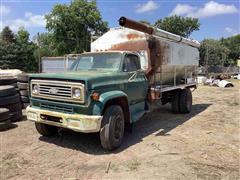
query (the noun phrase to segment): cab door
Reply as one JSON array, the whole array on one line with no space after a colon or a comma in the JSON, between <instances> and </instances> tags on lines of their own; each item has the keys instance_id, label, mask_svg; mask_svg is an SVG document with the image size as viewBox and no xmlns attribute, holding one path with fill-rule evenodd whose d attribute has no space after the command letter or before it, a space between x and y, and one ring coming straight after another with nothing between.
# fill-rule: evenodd
<instances>
[{"instance_id":1,"label":"cab door","mask_svg":"<svg viewBox=\"0 0 240 180\"><path fill-rule=\"evenodd\" d=\"M125 54L123 61L122 70L125 74L126 72L127 80L124 85L125 87L125 92L128 96L129 101L130 105L136 104L138 103L142 103L145 101L147 92L148 84L148 82L144 73L141 68L140 59L138 55L128 53L130 54Z\"/></svg>"}]
</instances>

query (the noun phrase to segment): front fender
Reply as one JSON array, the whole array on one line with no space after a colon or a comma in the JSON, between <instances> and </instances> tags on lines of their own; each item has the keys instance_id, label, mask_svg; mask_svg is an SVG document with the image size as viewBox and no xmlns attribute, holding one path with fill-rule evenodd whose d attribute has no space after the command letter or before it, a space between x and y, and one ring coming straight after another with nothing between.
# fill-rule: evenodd
<instances>
[{"instance_id":1,"label":"front fender","mask_svg":"<svg viewBox=\"0 0 240 180\"><path fill-rule=\"evenodd\" d=\"M92 110L92 114L95 115L101 115L107 102L110 100L121 97L126 97L127 99L127 94L121 91L115 90L113 91L109 91L101 94L99 100L100 101L95 101L92 107L93 108Z\"/></svg>"}]
</instances>

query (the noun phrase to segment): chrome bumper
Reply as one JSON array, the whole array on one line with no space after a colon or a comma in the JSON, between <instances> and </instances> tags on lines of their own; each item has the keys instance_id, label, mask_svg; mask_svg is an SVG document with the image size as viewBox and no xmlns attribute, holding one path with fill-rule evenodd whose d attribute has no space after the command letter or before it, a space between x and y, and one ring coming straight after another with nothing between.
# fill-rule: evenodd
<instances>
[{"instance_id":1,"label":"chrome bumper","mask_svg":"<svg viewBox=\"0 0 240 180\"><path fill-rule=\"evenodd\" d=\"M74 114L70 114L45 110L35 108L28 106L26 110L27 119L31 121L37 122L60 127L70 129L74 131L87 133L94 132L99 132L101 127L102 116L90 115ZM60 122L51 121L42 119L41 116L44 115L56 117L60 119Z\"/></svg>"}]
</instances>

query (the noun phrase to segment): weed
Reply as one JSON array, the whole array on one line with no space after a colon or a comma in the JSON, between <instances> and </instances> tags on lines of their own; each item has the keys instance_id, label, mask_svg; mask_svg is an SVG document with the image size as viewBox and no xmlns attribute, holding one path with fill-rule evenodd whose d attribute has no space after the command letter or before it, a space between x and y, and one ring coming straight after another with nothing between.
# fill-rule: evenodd
<instances>
[{"instance_id":1,"label":"weed","mask_svg":"<svg viewBox=\"0 0 240 180\"><path fill-rule=\"evenodd\" d=\"M128 161L126 167L127 165L127 167L129 171L133 171L137 170L140 165L141 164L139 160L135 159Z\"/></svg>"}]
</instances>

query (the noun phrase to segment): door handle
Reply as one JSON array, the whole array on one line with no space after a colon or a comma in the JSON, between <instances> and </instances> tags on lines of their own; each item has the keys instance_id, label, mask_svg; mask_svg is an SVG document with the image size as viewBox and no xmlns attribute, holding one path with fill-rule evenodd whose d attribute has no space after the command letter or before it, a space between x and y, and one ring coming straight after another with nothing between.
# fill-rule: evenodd
<instances>
[{"instance_id":1,"label":"door handle","mask_svg":"<svg viewBox=\"0 0 240 180\"><path fill-rule=\"evenodd\" d=\"M135 79L137 75L137 71L135 72L129 77L128 82L131 82L135 80L133 79Z\"/></svg>"},{"instance_id":2,"label":"door handle","mask_svg":"<svg viewBox=\"0 0 240 180\"><path fill-rule=\"evenodd\" d=\"M133 80L137 77L138 73L143 73L145 72L141 69L140 69L136 71L130 76L130 79L129 77L128 82L130 82L135 81Z\"/></svg>"}]
</instances>

